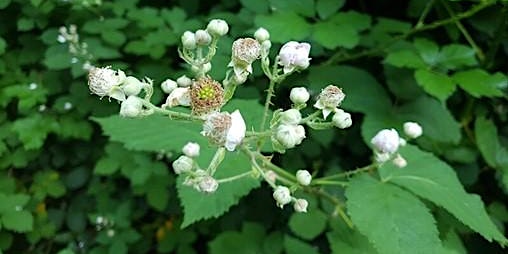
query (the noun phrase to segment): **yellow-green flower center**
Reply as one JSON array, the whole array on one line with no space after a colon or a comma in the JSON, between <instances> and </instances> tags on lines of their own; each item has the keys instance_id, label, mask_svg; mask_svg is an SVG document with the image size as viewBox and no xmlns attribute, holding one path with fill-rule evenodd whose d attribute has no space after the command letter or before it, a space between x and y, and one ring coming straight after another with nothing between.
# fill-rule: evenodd
<instances>
[{"instance_id":1,"label":"yellow-green flower center","mask_svg":"<svg viewBox=\"0 0 508 254\"><path fill-rule=\"evenodd\" d=\"M207 100L211 99L215 97L215 88L210 85L205 85L207 86L203 86L198 92L198 98L201 100Z\"/></svg>"}]
</instances>

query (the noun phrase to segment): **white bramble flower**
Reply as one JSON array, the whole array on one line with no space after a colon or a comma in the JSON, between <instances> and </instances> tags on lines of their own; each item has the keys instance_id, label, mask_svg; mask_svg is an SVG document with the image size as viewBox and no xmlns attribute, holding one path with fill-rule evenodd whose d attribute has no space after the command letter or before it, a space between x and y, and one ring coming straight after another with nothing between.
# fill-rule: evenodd
<instances>
[{"instance_id":1,"label":"white bramble flower","mask_svg":"<svg viewBox=\"0 0 508 254\"><path fill-rule=\"evenodd\" d=\"M310 95L306 88L304 87L295 87L291 89L290 95L290 99L294 104L299 105L304 104L309 100L310 96Z\"/></svg>"},{"instance_id":2,"label":"white bramble flower","mask_svg":"<svg viewBox=\"0 0 508 254\"><path fill-rule=\"evenodd\" d=\"M168 94L172 92L172 91L178 87L178 83L171 79L166 79L165 81L161 83L161 88L163 91L163 92Z\"/></svg>"},{"instance_id":3,"label":"white bramble flower","mask_svg":"<svg viewBox=\"0 0 508 254\"><path fill-rule=\"evenodd\" d=\"M405 124L404 122L403 128L406 135L411 138L417 138L422 135L423 131L421 126L418 123L414 122L406 122Z\"/></svg>"},{"instance_id":4,"label":"white bramble flower","mask_svg":"<svg viewBox=\"0 0 508 254\"><path fill-rule=\"evenodd\" d=\"M308 170L298 170L296 173L296 178L299 184L306 186L310 184L312 180L312 177Z\"/></svg>"},{"instance_id":5,"label":"white bramble flower","mask_svg":"<svg viewBox=\"0 0 508 254\"><path fill-rule=\"evenodd\" d=\"M348 113L341 109L336 109L335 113L332 119L332 123L337 127L341 129L344 129L350 127L352 124L351 114Z\"/></svg>"},{"instance_id":6,"label":"white bramble flower","mask_svg":"<svg viewBox=\"0 0 508 254\"><path fill-rule=\"evenodd\" d=\"M238 110L236 110L230 114L226 112L213 112L208 115L203 126L203 130L201 133L202 135L207 137L214 143L218 145L224 146L228 151L235 151L236 146L240 144L245 136L246 126L243 118Z\"/></svg>"},{"instance_id":7,"label":"white bramble flower","mask_svg":"<svg viewBox=\"0 0 508 254\"><path fill-rule=\"evenodd\" d=\"M380 131L371 139L371 142L377 152L381 153L385 153L392 154L396 152L399 146L400 142L398 132L394 129L384 129Z\"/></svg>"},{"instance_id":8,"label":"white bramble flower","mask_svg":"<svg viewBox=\"0 0 508 254\"><path fill-rule=\"evenodd\" d=\"M141 82L136 78L131 76L128 76L123 83L122 89L126 96L134 95L138 95L141 91L143 86Z\"/></svg>"},{"instance_id":9,"label":"white bramble flower","mask_svg":"<svg viewBox=\"0 0 508 254\"><path fill-rule=\"evenodd\" d=\"M178 86L183 87L187 87L191 86L193 82L192 81L192 80L185 75L183 75L178 78L177 77L176 84L177 82Z\"/></svg>"},{"instance_id":10,"label":"white bramble flower","mask_svg":"<svg viewBox=\"0 0 508 254\"><path fill-rule=\"evenodd\" d=\"M283 208L283 206L290 203L292 199L290 191L287 187L283 186L277 186L272 195L276 202L278 207Z\"/></svg>"},{"instance_id":11,"label":"white bramble flower","mask_svg":"<svg viewBox=\"0 0 508 254\"><path fill-rule=\"evenodd\" d=\"M322 110L323 116L326 119L328 115L336 109L344 99L345 98L345 94L343 93L342 89L337 87L333 85L329 85L323 89L318 97L318 99L314 105L315 108Z\"/></svg>"},{"instance_id":12,"label":"white bramble flower","mask_svg":"<svg viewBox=\"0 0 508 254\"><path fill-rule=\"evenodd\" d=\"M211 35L205 30L200 29L195 32L195 36L196 44L199 45L204 46L209 45L212 39Z\"/></svg>"},{"instance_id":13,"label":"white bramble flower","mask_svg":"<svg viewBox=\"0 0 508 254\"><path fill-rule=\"evenodd\" d=\"M91 92L101 97L107 96L121 101L125 100L125 95L119 86L125 81L126 77L124 72L120 70L114 71L109 66L101 68L92 68L88 75L88 85Z\"/></svg>"},{"instance_id":14,"label":"white bramble flower","mask_svg":"<svg viewBox=\"0 0 508 254\"><path fill-rule=\"evenodd\" d=\"M282 123L283 124L294 125L298 125L302 119L300 111L296 109L289 109L280 113L280 120Z\"/></svg>"},{"instance_id":15,"label":"white bramble flower","mask_svg":"<svg viewBox=\"0 0 508 254\"><path fill-rule=\"evenodd\" d=\"M162 108L168 107L183 106L190 106L191 102L190 94L190 90L189 87L179 87L175 89L168 95L168 96L165 103L162 106Z\"/></svg>"},{"instance_id":16,"label":"white bramble flower","mask_svg":"<svg viewBox=\"0 0 508 254\"><path fill-rule=\"evenodd\" d=\"M176 174L180 174L182 173L189 172L193 169L194 165L194 163L193 159L187 156L183 155L184 156L180 156L177 160L175 160L172 164L173 169Z\"/></svg>"},{"instance_id":17,"label":"white bramble flower","mask_svg":"<svg viewBox=\"0 0 508 254\"><path fill-rule=\"evenodd\" d=\"M187 31L183 33L183 34L181 37L181 41L184 48L187 49L191 50L195 49L197 45L196 38L195 34L193 32Z\"/></svg>"},{"instance_id":18,"label":"white bramble flower","mask_svg":"<svg viewBox=\"0 0 508 254\"><path fill-rule=\"evenodd\" d=\"M200 150L200 146L198 143L190 142L189 142L182 148L182 152L187 156L193 158L191 157L195 157L199 156Z\"/></svg>"},{"instance_id":19,"label":"white bramble flower","mask_svg":"<svg viewBox=\"0 0 508 254\"><path fill-rule=\"evenodd\" d=\"M283 72L287 73L291 72L295 70L302 70L307 68L310 64L310 60L309 55L311 47L310 43L301 43L294 41L290 41L283 45L279 53L279 60L278 64L283 66Z\"/></svg>"},{"instance_id":20,"label":"white bramble flower","mask_svg":"<svg viewBox=\"0 0 508 254\"><path fill-rule=\"evenodd\" d=\"M125 117L137 117L141 114L143 105L142 103L142 99L138 98L137 96L131 95L126 100L122 101L120 109L120 116Z\"/></svg>"},{"instance_id":21,"label":"white bramble flower","mask_svg":"<svg viewBox=\"0 0 508 254\"><path fill-rule=\"evenodd\" d=\"M407 166L407 161L399 154L397 154L397 155L392 161L393 164L399 168L403 168Z\"/></svg>"},{"instance_id":22,"label":"white bramble flower","mask_svg":"<svg viewBox=\"0 0 508 254\"><path fill-rule=\"evenodd\" d=\"M288 149L293 148L297 145L301 144L301 143L306 136L305 135L305 130L303 126L301 125L294 125L282 124L277 127L277 128L275 136L276 140L285 148Z\"/></svg>"},{"instance_id":23,"label":"white bramble flower","mask_svg":"<svg viewBox=\"0 0 508 254\"><path fill-rule=\"evenodd\" d=\"M296 199L296 201L294 203L293 207L296 212L307 213L308 201L304 199Z\"/></svg>"},{"instance_id":24,"label":"white bramble flower","mask_svg":"<svg viewBox=\"0 0 508 254\"><path fill-rule=\"evenodd\" d=\"M212 19L208 24L206 30L213 36L223 36L227 34L229 30L229 26L228 26L227 22L221 19Z\"/></svg>"},{"instance_id":25,"label":"white bramble flower","mask_svg":"<svg viewBox=\"0 0 508 254\"><path fill-rule=\"evenodd\" d=\"M198 190L202 192L208 193L212 193L216 191L218 188L219 183L212 177L208 175L200 178L199 179L198 186Z\"/></svg>"},{"instance_id":26,"label":"white bramble flower","mask_svg":"<svg viewBox=\"0 0 508 254\"><path fill-rule=\"evenodd\" d=\"M261 43L265 41L269 40L270 36L269 32L264 28L263 27L259 27L254 34L254 38Z\"/></svg>"},{"instance_id":27,"label":"white bramble flower","mask_svg":"<svg viewBox=\"0 0 508 254\"><path fill-rule=\"evenodd\" d=\"M236 76L241 76L245 71L249 74L252 73L252 64L255 60L259 58L261 53L261 47L260 43L256 40L251 38L240 38L233 42L232 49L232 56L231 61L228 65L229 67L233 67L234 72Z\"/></svg>"}]
</instances>

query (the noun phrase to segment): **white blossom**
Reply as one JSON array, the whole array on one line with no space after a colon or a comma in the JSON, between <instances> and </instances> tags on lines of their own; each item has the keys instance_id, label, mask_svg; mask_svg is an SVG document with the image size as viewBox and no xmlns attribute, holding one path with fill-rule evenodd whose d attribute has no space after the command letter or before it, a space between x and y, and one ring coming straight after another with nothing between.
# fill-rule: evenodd
<instances>
[{"instance_id":1,"label":"white blossom","mask_svg":"<svg viewBox=\"0 0 508 254\"><path fill-rule=\"evenodd\" d=\"M120 70L115 71L109 67L97 68L92 68L89 73L88 78L88 85L91 92L101 97L107 96L121 101L125 99L125 95L119 86L125 81L126 77L124 72Z\"/></svg>"},{"instance_id":2,"label":"white blossom","mask_svg":"<svg viewBox=\"0 0 508 254\"><path fill-rule=\"evenodd\" d=\"M270 36L269 32L264 28L260 27L261 28L258 28L254 34L254 38L261 43L265 41L269 40Z\"/></svg>"},{"instance_id":3,"label":"white blossom","mask_svg":"<svg viewBox=\"0 0 508 254\"><path fill-rule=\"evenodd\" d=\"M283 66L283 72L286 73L291 72L296 69L299 70L306 69L310 64L310 60L309 56L311 45L307 43L301 43L294 41L290 41L283 45L279 53L279 60L278 64Z\"/></svg>"},{"instance_id":4,"label":"white blossom","mask_svg":"<svg viewBox=\"0 0 508 254\"><path fill-rule=\"evenodd\" d=\"M161 88L163 91L163 92L168 94L172 92L172 91L178 87L178 83L171 79L166 79L165 81L161 83Z\"/></svg>"},{"instance_id":5,"label":"white blossom","mask_svg":"<svg viewBox=\"0 0 508 254\"><path fill-rule=\"evenodd\" d=\"M380 131L371 139L372 146L373 145L375 149L375 150L381 153L385 153L392 154L396 152L399 146L400 142L398 132L394 129L384 129Z\"/></svg>"},{"instance_id":6,"label":"white blossom","mask_svg":"<svg viewBox=\"0 0 508 254\"><path fill-rule=\"evenodd\" d=\"M200 145L197 143L192 142L188 142L182 149L182 151L186 156L191 157L195 157L199 156L200 150Z\"/></svg>"},{"instance_id":7,"label":"white blossom","mask_svg":"<svg viewBox=\"0 0 508 254\"><path fill-rule=\"evenodd\" d=\"M142 99L141 99L136 96L129 96L126 100L122 101L120 109L120 116L125 117L136 117L140 115L142 111Z\"/></svg>"},{"instance_id":8,"label":"white blossom","mask_svg":"<svg viewBox=\"0 0 508 254\"><path fill-rule=\"evenodd\" d=\"M180 156L177 160L175 160L172 164L173 169L176 174L179 174L191 171L192 170L194 166L194 162L193 159L187 156L183 155L184 156Z\"/></svg>"},{"instance_id":9,"label":"white blossom","mask_svg":"<svg viewBox=\"0 0 508 254\"><path fill-rule=\"evenodd\" d=\"M300 111L296 109L289 109L280 113L280 119L282 124L294 125L298 125L302 119Z\"/></svg>"},{"instance_id":10,"label":"white blossom","mask_svg":"<svg viewBox=\"0 0 508 254\"><path fill-rule=\"evenodd\" d=\"M191 100L190 95L190 91L189 87L179 87L175 89L168 95L168 96L165 103L161 106L164 108L166 107L185 106L190 106Z\"/></svg>"},{"instance_id":11,"label":"white blossom","mask_svg":"<svg viewBox=\"0 0 508 254\"><path fill-rule=\"evenodd\" d=\"M341 129L344 129L349 127L352 125L352 121L351 116L350 114L341 109L337 109L336 108L335 113L332 119L332 123L337 127Z\"/></svg>"},{"instance_id":12,"label":"white blossom","mask_svg":"<svg viewBox=\"0 0 508 254\"><path fill-rule=\"evenodd\" d=\"M406 135L411 138L417 138L422 135L423 131L421 126L418 123L414 122L406 122L405 124L404 122L403 128Z\"/></svg>"},{"instance_id":13,"label":"white blossom","mask_svg":"<svg viewBox=\"0 0 508 254\"><path fill-rule=\"evenodd\" d=\"M314 107L319 109L322 110L323 116L326 120L327 117L330 113L335 111L336 109L344 99L345 98L345 94L343 93L342 89L338 87L333 85L329 85L323 89L320 94L318 98L318 99L314 105Z\"/></svg>"},{"instance_id":14,"label":"white blossom","mask_svg":"<svg viewBox=\"0 0 508 254\"><path fill-rule=\"evenodd\" d=\"M275 136L276 140L283 146L287 149L293 148L297 145L301 144L301 143L306 136L305 135L305 130L303 126L301 125L296 125L282 124L277 127L277 128Z\"/></svg>"},{"instance_id":15,"label":"white blossom","mask_svg":"<svg viewBox=\"0 0 508 254\"><path fill-rule=\"evenodd\" d=\"M236 76L241 76L245 73L249 74L252 73L252 64L255 60L259 58L261 53L261 47L260 43L256 40L251 38L240 38L233 42L232 49L232 55L230 63L229 62L228 67L233 67L233 70Z\"/></svg>"},{"instance_id":16,"label":"white blossom","mask_svg":"<svg viewBox=\"0 0 508 254\"><path fill-rule=\"evenodd\" d=\"M292 198L291 195L290 191L287 187L283 186L277 186L274 191L272 195L276 202L278 207L283 208L283 206L290 203Z\"/></svg>"},{"instance_id":17,"label":"white blossom","mask_svg":"<svg viewBox=\"0 0 508 254\"><path fill-rule=\"evenodd\" d=\"M243 118L238 110L236 110L230 114L226 112L214 112L208 115L203 125L202 135L207 137L214 143L225 147L229 151L235 151L236 146L240 144L245 136L246 126Z\"/></svg>"},{"instance_id":18,"label":"white blossom","mask_svg":"<svg viewBox=\"0 0 508 254\"><path fill-rule=\"evenodd\" d=\"M309 93L305 87L295 87L291 89L290 95L290 99L294 104L299 105L306 103L309 99L310 98L310 94Z\"/></svg>"},{"instance_id":19,"label":"white blossom","mask_svg":"<svg viewBox=\"0 0 508 254\"><path fill-rule=\"evenodd\" d=\"M208 24L206 29L211 35L216 36L223 36L227 34L229 30L229 26L228 26L227 22L221 19L212 19Z\"/></svg>"},{"instance_id":20,"label":"white blossom","mask_svg":"<svg viewBox=\"0 0 508 254\"><path fill-rule=\"evenodd\" d=\"M245 136L246 128L245 122L243 118L238 110L235 110L231 115L231 127L228 131L226 135L226 140L225 145L226 149L230 151L234 151L237 145L239 145L242 141Z\"/></svg>"},{"instance_id":21,"label":"white blossom","mask_svg":"<svg viewBox=\"0 0 508 254\"><path fill-rule=\"evenodd\" d=\"M296 212L307 213L308 201L304 199L296 199L296 201L294 203L293 207Z\"/></svg>"},{"instance_id":22,"label":"white blossom","mask_svg":"<svg viewBox=\"0 0 508 254\"><path fill-rule=\"evenodd\" d=\"M277 179L277 175L274 171L270 170L265 173L265 177L266 181L267 181L271 183L275 183L276 179Z\"/></svg>"},{"instance_id":23,"label":"white blossom","mask_svg":"<svg viewBox=\"0 0 508 254\"><path fill-rule=\"evenodd\" d=\"M312 180L312 177L308 170L298 170L296 173L296 178L299 184L306 186L310 184Z\"/></svg>"},{"instance_id":24,"label":"white blossom","mask_svg":"<svg viewBox=\"0 0 508 254\"><path fill-rule=\"evenodd\" d=\"M181 41L184 48L187 49L191 50L195 49L197 45L196 42L196 37L194 33L189 31L185 31L181 37Z\"/></svg>"}]
</instances>

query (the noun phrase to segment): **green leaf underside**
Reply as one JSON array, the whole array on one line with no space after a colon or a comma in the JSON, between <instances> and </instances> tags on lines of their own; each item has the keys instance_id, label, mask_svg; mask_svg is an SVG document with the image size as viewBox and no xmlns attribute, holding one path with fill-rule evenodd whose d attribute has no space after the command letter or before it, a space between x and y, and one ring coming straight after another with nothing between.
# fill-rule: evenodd
<instances>
[{"instance_id":1,"label":"green leaf underside","mask_svg":"<svg viewBox=\"0 0 508 254\"><path fill-rule=\"evenodd\" d=\"M453 169L430 153L424 152L413 146L408 145L399 150L401 154L408 161L408 166L403 169L398 168L390 163L386 163L379 171L384 182L391 182L407 189L419 196L430 201L443 208L452 214L463 223L480 234L489 241L495 240L504 245L508 241L490 219L480 198L476 195L467 193L459 181Z\"/></svg>"},{"instance_id":2,"label":"green leaf underside","mask_svg":"<svg viewBox=\"0 0 508 254\"><path fill-rule=\"evenodd\" d=\"M396 186L385 182L381 182L366 174L360 174L352 179L346 191L348 213L360 232L365 235L381 254L429 253L430 254L439 253L442 249L434 219L430 212L420 200L411 194Z\"/></svg>"}]
</instances>

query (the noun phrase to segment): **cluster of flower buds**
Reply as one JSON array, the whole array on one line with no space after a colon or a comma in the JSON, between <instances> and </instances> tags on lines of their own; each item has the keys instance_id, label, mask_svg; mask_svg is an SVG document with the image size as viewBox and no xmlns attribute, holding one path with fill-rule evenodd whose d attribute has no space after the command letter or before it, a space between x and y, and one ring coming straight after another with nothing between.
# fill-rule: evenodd
<instances>
[{"instance_id":1,"label":"cluster of flower buds","mask_svg":"<svg viewBox=\"0 0 508 254\"><path fill-rule=\"evenodd\" d=\"M274 191L272 195L275 200L278 207L282 208L289 203L293 202L293 207L295 211L300 212L307 212L308 202L304 199L298 199L293 197L289 188L283 185L279 185L274 188ZM312 177L307 170L297 170L296 174L297 183L303 186L307 186L312 182Z\"/></svg>"},{"instance_id":2,"label":"cluster of flower buds","mask_svg":"<svg viewBox=\"0 0 508 254\"><path fill-rule=\"evenodd\" d=\"M379 163L383 163L391 159L393 164L400 168L407 166L407 161L397 152L400 146L404 146L407 141L399 136L399 133L394 129L383 129L376 134L371 140L371 144L373 145L375 154L375 160ZM405 134L409 139L417 138L422 135L423 131L421 126L417 123L413 122L406 122L403 126Z\"/></svg>"},{"instance_id":3,"label":"cluster of flower buds","mask_svg":"<svg viewBox=\"0 0 508 254\"><path fill-rule=\"evenodd\" d=\"M97 216L95 219L95 226L97 231L100 231L106 228L110 228L114 226L114 221L111 220L106 217L101 216Z\"/></svg>"},{"instance_id":4,"label":"cluster of flower buds","mask_svg":"<svg viewBox=\"0 0 508 254\"><path fill-rule=\"evenodd\" d=\"M60 43L68 43L68 47L69 53L74 56L70 59L72 64L81 63L83 64L82 68L85 70L89 70L93 68L90 62L92 57L88 50L88 46L86 42L81 43L79 39L79 34L77 33L77 29L76 25L70 25L69 28L63 26L59 28L59 33L56 40Z\"/></svg>"},{"instance_id":5,"label":"cluster of flower buds","mask_svg":"<svg viewBox=\"0 0 508 254\"><path fill-rule=\"evenodd\" d=\"M214 193L218 188L219 184L217 180L213 178L210 173L200 168L199 167L195 160L200 154L200 147L198 143L189 142L184 146L182 150L183 154L175 160L172 164L174 172L179 175L182 174L186 176L184 182L185 185L190 186L201 192L206 193Z\"/></svg>"},{"instance_id":6,"label":"cluster of flower buds","mask_svg":"<svg viewBox=\"0 0 508 254\"><path fill-rule=\"evenodd\" d=\"M272 137L272 143L275 149L281 152L284 152L284 150L293 148L298 145L302 143L306 136L305 129L301 123L302 119L300 111L297 109L290 109L281 112L277 110L273 118L271 125L274 130Z\"/></svg>"}]
</instances>

